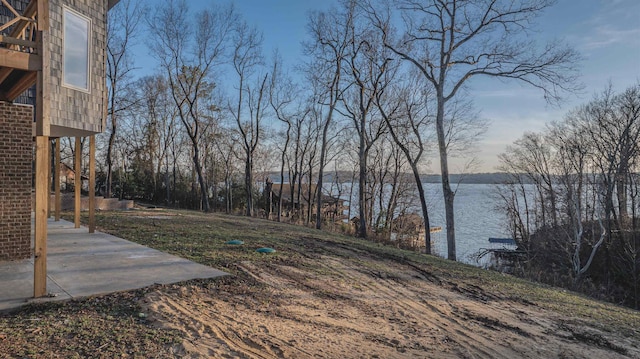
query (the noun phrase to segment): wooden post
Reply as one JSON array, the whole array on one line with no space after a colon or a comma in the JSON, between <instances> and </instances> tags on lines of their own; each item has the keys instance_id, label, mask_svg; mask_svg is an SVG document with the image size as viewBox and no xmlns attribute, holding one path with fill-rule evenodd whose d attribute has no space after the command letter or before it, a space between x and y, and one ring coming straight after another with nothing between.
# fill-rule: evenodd
<instances>
[{"instance_id":1,"label":"wooden post","mask_svg":"<svg viewBox=\"0 0 640 359\"><path fill-rule=\"evenodd\" d=\"M36 36L37 52L40 56L42 68L36 75L36 141L35 198L34 213L35 217L34 230L34 297L41 297L46 295L47 273L47 213L50 194L50 186L47 182L47 170L45 166L50 166L49 150L50 116L50 96L49 85L45 78L44 74L50 72L48 46L44 45L43 37L48 37L47 32L42 30L48 30L48 0L41 0L37 2L39 12L38 19L38 29Z\"/></svg>"},{"instance_id":2,"label":"wooden post","mask_svg":"<svg viewBox=\"0 0 640 359\"><path fill-rule=\"evenodd\" d=\"M46 295L46 285L47 269L46 265L47 253L47 211L50 193L49 187L47 181L47 167L50 163L49 154L49 147L50 145L48 136L36 136L36 157L35 180L35 217L34 240L34 297L41 297Z\"/></svg>"},{"instance_id":3,"label":"wooden post","mask_svg":"<svg viewBox=\"0 0 640 359\"><path fill-rule=\"evenodd\" d=\"M60 175L60 168L61 156L60 149L61 143L60 145L61 138L56 138L55 152L54 181L55 181L54 185L55 199L55 221L60 221L61 213L61 195L60 190L61 192Z\"/></svg>"},{"instance_id":4,"label":"wooden post","mask_svg":"<svg viewBox=\"0 0 640 359\"><path fill-rule=\"evenodd\" d=\"M89 233L95 233L95 135L91 135L90 138L89 161Z\"/></svg>"},{"instance_id":5,"label":"wooden post","mask_svg":"<svg viewBox=\"0 0 640 359\"><path fill-rule=\"evenodd\" d=\"M52 164L53 159L51 155L51 149L53 145L53 144L50 140L48 144L50 150L49 153L49 157L47 163L47 191L50 198L52 183L52 168L53 162ZM53 212L52 209L53 202L52 202L49 197L47 208L47 218L51 217Z\"/></svg>"},{"instance_id":6,"label":"wooden post","mask_svg":"<svg viewBox=\"0 0 640 359\"><path fill-rule=\"evenodd\" d=\"M49 30L49 0L38 0L37 3L38 26L38 30L43 31Z\"/></svg>"},{"instance_id":7,"label":"wooden post","mask_svg":"<svg viewBox=\"0 0 640 359\"><path fill-rule=\"evenodd\" d=\"M37 51L42 61L42 70L37 72L36 85L36 104L35 108L36 114L36 136L50 136L50 109L51 103L50 84L45 79L44 73L50 73L50 63L49 59L50 55L48 47L43 45L44 43L48 43L49 37L48 33L40 30L36 34ZM40 12L38 16L38 22L44 21L45 18L48 18L48 14L42 16ZM48 4L48 1L38 0L38 6L42 4Z\"/></svg>"},{"instance_id":8,"label":"wooden post","mask_svg":"<svg viewBox=\"0 0 640 359\"><path fill-rule=\"evenodd\" d=\"M80 137L75 137L75 169L74 173L75 205L75 219L74 223L76 228L80 228L81 201L81 189L82 183L81 172L82 146Z\"/></svg>"}]
</instances>

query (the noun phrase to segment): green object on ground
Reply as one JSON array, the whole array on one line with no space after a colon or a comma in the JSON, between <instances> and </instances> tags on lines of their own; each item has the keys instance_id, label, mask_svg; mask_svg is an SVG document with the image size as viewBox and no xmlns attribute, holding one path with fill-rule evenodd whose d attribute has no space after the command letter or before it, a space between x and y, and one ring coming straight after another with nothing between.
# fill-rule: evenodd
<instances>
[{"instance_id":1,"label":"green object on ground","mask_svg":"<svg viewBox=\"0 0 640 359\"><path fill-rule=\"evenodd\" d=\"M244 242L240 240L229 240L231 241L227 241L226 244L233 245L240 245L244 244Z\"/></svg>"},{"instance_id":2,"label":"green object on ground","mask_svg":"<svg viewBox=\"0 0 640 359\"><path fill-rule=\"evenodd\" d=\"M272 248L265 247L263 248L258 248L256 251L260 253L274 253L276 250Z\"/></svg>"}]
</instances>

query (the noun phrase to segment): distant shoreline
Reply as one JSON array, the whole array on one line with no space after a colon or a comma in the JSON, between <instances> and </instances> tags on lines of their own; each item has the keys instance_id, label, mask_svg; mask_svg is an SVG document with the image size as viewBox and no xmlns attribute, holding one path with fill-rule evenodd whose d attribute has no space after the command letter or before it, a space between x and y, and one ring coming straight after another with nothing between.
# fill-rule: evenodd
<instances>
[{"instance_id":1,"label":"distant shoreline","mask_svg":"<svg viewBox=\"0 0 640 359\"><path fill-rule=\"evenodd\" d=\"M467 184L499 184L504 183L513 178L511 174L500 172L494 172L490 173L450 174L450 180L452 183ZM324 178L325 183L337 182L344 183L350 182L353 178L357 183L357 176L354 177L352 173L348 171L336 171L338 172L327 173ZM420 176L423 183L441 183L441 176L438 174L424 174ZM279 172L270 172L265 175L275 183L279 183L280 177ZM410 173L404 173L403 175L408 180L413 181L413 175ZM288 177L285 172L284 183L288 183ZM528 183L525 179L524 183Z\"/></svg>"}]
</instances>

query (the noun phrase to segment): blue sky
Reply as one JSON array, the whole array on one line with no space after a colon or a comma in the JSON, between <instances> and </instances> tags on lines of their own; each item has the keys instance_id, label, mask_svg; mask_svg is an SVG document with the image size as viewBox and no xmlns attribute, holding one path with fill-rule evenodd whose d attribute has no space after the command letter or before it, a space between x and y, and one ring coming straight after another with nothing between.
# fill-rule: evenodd
<instances>
[{"instance_id":1,"label":"blue sky","mask_svg":"<svg viewBox=\"0 0 640 359\"><path fill-rule=\"evenodd\" d=\"M561 0L540 17L537 28L539 40L558 38L563 39L577 49L585 59L581 65L582 81L585 86L584 93L570 96L558 107L549 107L545 102L540 91L512 82L506 84L497 80L483 80L471 82L470 93L482 117L490 120L490 128L480 143L478 153L482 165L475 170L479 172L492 172L498 163L497 155L526 131L540 131L549 121L558 120L571 109L591 99L594 94L600 92L611 82L615 90L620 91L640 81L640 0ZM273 49L278 48L287 65L293 65L303 56L301 43L306 37L306 27L307 13L311 10L327 8L336 1L288 0L235 0L235 5L246 21L264 33L264 54L270 58ZM194 9L209 5L212 0L187 0ZM461 162L453 160L452 173L461 169ZM437 173L438 166L436 161L430 169Z\"/></svg>"},{"instance_id":2,"label":"blue sky","mask_svg":"<svg viewBox=\"0 0 640 359\"><path fill-rule=\"evenodd\" d=\"M585 86L583 93L567 97L565 101L559 108L549 107L543 99L540 92L513 82L505 85L498 81L484 81L473 86L471 93L483 116L491 121L491 126L482 142L480 156L484 163L483 170L491 171L497 165L497 154L504 151L505 146L511 143L527 131L538 131L543 129L546 123L561 119L569 110L589 101L595 93L603 91L610 81L616 91L620 91L640 82L640 0L562 0L540 18L539 26L541 38L561 38L576 48L584 58L581 68L581 80Z\"/></svg>"}]
</instances>

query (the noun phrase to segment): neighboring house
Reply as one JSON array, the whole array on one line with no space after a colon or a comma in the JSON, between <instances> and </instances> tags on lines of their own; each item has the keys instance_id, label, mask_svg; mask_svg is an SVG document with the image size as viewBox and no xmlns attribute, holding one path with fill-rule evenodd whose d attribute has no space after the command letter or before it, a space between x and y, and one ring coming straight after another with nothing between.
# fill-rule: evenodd
<instances>
[{"instance_id":1,"label":"neighboring house","mask_svg":"<svg viewBox=\"0 0 640 359\"><path fill-rule=\"evenodd\" d=\"M75 170L71 167L64 163L60 163L60 185L62 191L67 191L71 189L75 188ZM88 186L89 178L83 175L81 177L81 188L84 190L88 190Z\"/></svg>"},{"instance_id":2,"label":"neighboring house","mask_svg":"<svg viewBox=\"0 0 640 359\"><path fill-rule=\"evenodd\" d=\"M278 194L282 186L282 216L287 217L296 216L296 212L305 213L311 204L312 216L316 213L317 198L316 193L317 185L302 184L298 189L297 185L293 187L293 197L291 183L278 184L271 184L271 194L273 209L276 210L279 199ZM322 220L335 222L342 221L347 218L344 214L348 208L346 200L328 195L322 194L323 207L322 208Z\"/></svg>"}]
</instances>

